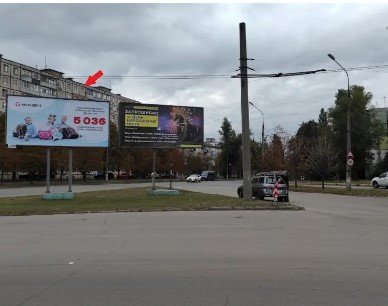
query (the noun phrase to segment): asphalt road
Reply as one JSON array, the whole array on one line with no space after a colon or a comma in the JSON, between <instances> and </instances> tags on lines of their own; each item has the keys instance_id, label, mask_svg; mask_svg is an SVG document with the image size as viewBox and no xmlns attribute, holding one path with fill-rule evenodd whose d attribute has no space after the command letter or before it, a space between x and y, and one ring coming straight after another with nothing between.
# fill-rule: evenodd
<instances>
[{"instance_id":1,"label":"asphalt road","mask_svg":"<svg viewBox=\"0 0 388 306\"><path fill-rule=\"evenodd\" d=\"M292 193L291 200L306 207L306 211L263 211L120 213L16 217L0 217L0 305L292 305L388 305L388 200L380 198L364 198L344 196ZM204 182L199 184L178 183L175 187L236 196L237 182Z\"/></svg>"}]
</instances>

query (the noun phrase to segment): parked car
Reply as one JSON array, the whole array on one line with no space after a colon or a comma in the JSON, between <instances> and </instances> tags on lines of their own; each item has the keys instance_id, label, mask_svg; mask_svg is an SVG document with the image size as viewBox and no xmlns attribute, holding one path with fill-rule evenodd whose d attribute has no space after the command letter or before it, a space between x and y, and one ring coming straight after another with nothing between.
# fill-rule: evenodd
<instances>
[{"instance_id":1,"label":"parked car","mask_svg":"<svg viewBox=\"0 0 388 306\"><path fill-rule=\"evenodd\" d=\"M387 187L388 187L388 172L386 172L377 177L374 177L371 182L371 184L374 188Z\"/></svg>"},{"instance_id":2,"label":"parked car","mask_svg":"<svg viewBox=\"0 0 388 306\"><path fill-rule=\"evenodd\" d=\"M279 197L278 198L279 201L288 202L289 200L289 181L287 173L282 171L266 172L259 173L252 178L252 197L262 200L266 197L273 197L273 190L275 181L275 177L278 182ZM238 195L241 199L243 196L243 186L239 186L237 190Z\"/></svg>"},{"instance_id":3,"label":"parked car","mask_svg":"<svg viewBox=\"0 0 388 306\"><path fill-rule=\"evenodd\" d=\"M216 178L216 173L213 171L203 171L201 174L201 180L208 181L214 181Z\"/></svg>"},{"instance_id":4,"label":"parked car","mask_svg":"<svg viewBox=\"0 0 388 306\"><path fill-rule=\"evenodd\" d=\"M120 172L117 176L118 179L128 179L132 178L132 174L131 173L123 172L121 174Z\"/></svg>"},{"instance_id":5,"label":"parked car","mask_svg":"<svg viewBox=\"0 0 388 306\"><path fill-rule=\"evenodd\" d=\"M105 179L106 176L106 172L98 172L96 173L98 174L94 175L94 179ZM108 171L108 179L114 179L114 173L110 171Z\"/></svg>"},{"instance_id":6,"label":"parked car","mask_svg":"<svg viewBox=\"0 0 388 306\"><path fill-rule=\"evenodd\" d=\"M46 173L40 172L39 172L29 171L31 172L19 173L19 179L37 180L41 180L46 179ZM50 174L50 178L55 178L55 172L53 172Z\"/></svg>"},{"instance_id":7,"label":"parked car","mask_svg":"<svg viewBox=\"0 0 388 306\"><path fill-rule=\"evenodd\" d=\"M188 176L186 180L187 180L188 183L193 182L193 183L198 182L200 183L201 181L201 176L198 174L193 174L189 176Z\"/></svg>"}]
</instances>

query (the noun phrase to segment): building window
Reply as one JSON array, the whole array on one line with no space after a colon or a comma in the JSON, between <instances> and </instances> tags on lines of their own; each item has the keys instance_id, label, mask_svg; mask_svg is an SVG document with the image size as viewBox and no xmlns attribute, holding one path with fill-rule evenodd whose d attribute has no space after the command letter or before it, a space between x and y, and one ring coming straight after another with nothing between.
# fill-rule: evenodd
<instances>
[{"instance_id":1,"label":"building window","mask_svg":"<svg viewBox=\"0 0 388 306\"><path fill-rule=\"evenodd\" d=\"M16 79L12 79L12 85L14 86L18 86L18 80Z\"/></svg>"},{"instance_id":2,"label":"building window","mask_svg":"<svg viewBox=\"0 0 388 306\"><path fill-rule=\"evenodd\" d=\"M8 72L8 65L4 64L3 65L4 72Z\"/></svg>"},{"instance_id":3,"label":"building window","mask_svg":"<svg viewBox=\"0 0 388 306\"><path fill-rule=\"evenodd\" d=\"M2 83L6 85L8 84L8 77L4 76L2 78Z\"/></svg>"},{"instance_id":4,"label":"building window","mask_svg":"<svg viewBox=\"0 0 388 306\"><path fill-rule=\"evenodd\" d=\"M25 88L30 88L30 83L25 81L21 81L21 86Z\"/></svg>"},{"instance_id":5,"label":"building window","mask_svg":"<svg viewBox=\"0 0 388 306\"><path fill-rule=\"evenodd\" d=\"M13 72L13 74L17 75L19 72L18 68L14 67Z\"/></svg>"},{"instance_id":6,"label":"building window","mask_svg":"<svg viewBox=\"0 0 388 306\"><path fill-rule=\"evenodd\" d=\"M27 77L32 78L32 74L33 75L31 71L23 70L22 71L22 76L23 76Z\"/></svg>"},{"instance_id":7,"label":"building window","mask_svg":"<svg viewBox=\"0 0 388 306\"><path fill-rule=\"evenodd\" d=\"M7 94L8 93L6 89L2 89L2 95L4 98Z\"/></svg>"}]
</instances>

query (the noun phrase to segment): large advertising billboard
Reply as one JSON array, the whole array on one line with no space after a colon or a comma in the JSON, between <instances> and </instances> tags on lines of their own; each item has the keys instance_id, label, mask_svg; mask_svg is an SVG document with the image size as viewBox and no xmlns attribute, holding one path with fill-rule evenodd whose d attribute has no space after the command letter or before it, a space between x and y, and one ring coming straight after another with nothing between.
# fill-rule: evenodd
<instances>
[{"instance_id":1,"label":"large advertising billboard","mask_svg":"<svg viewBox=\"0 0 388 306\"><path fill-rule=\"evenodd\" d=\"M119 128L120 146L126 148L179 148L202 147L204 139L204 109L201 107L177 106L167 105L143 104L119 103Z\"/></svg>"},{"instance_id":2,"label":"large advertising billboard","mask_svg":"<svg viewBox=\"0 0 388 306\"><path fill-rule=\"evenodd\" d=\"M47 146L70 147L109 147L109 102L86 101L51 98L16 96L8 96L7 101L7 121L6 140L8 145L29 146Z\"/></svg>"}]
</instances>

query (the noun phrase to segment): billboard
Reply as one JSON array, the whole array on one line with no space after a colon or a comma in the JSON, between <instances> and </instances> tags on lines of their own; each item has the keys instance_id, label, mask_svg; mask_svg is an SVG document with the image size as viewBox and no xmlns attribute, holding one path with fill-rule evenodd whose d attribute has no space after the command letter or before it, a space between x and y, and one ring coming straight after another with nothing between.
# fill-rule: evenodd
<instances>
[{"instance_id":1,"label":"billboard","mask_svg":"<svg viewBox=\"0 0 388 306\"><path fill-rule=\"evenodd\" d=\"M146 104L119 103L119 130L120 146L126 148L179 148L202 147L204 139L204 109L200 107Z\"/></svg>"},{"instance_id":2,"label":"billboard","mask_svg":"<svg viewBox=\"0 0 388 306\"><path fill-rule=\"evenodd\" d=\"M14 96L7 96L7 117L6 140L8 145L31 146L85 147L109 147L109 102L85 101L64 99L36 97Z\"/></svg>"}]
</instances>

